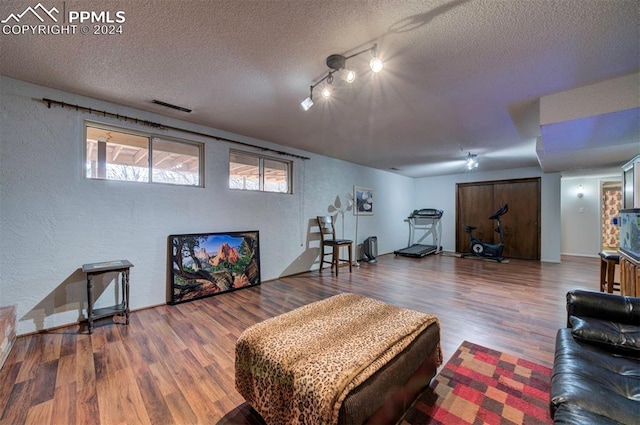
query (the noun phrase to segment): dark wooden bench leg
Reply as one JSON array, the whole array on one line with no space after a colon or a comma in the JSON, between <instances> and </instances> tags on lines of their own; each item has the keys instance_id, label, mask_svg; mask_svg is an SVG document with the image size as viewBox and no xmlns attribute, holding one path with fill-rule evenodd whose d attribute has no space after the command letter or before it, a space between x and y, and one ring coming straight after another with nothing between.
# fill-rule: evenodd
<instances>
[{"instance_id":1,"label":"dark wooden bench leg","mask_svg":"<svg viewBox=\"0 0 640 425\"><path fill-rule=\"evenodd\" d=\"M609 293L613 293L614 286L615 268L616 264L615 260L607 260L607 292Z\"/></svg>"},{"instance_id":2,"label":"dark wooden bench leg","mask_svg":"<svg viewBox=\"0 0 640 425\"><path fill-rule=\"evenodd\" d=\"M601 258L600 271L600 286L599 290L600 292L604 292L605 291L607 268L607 262L606 260Z\"/></svg>"}]
</instances>

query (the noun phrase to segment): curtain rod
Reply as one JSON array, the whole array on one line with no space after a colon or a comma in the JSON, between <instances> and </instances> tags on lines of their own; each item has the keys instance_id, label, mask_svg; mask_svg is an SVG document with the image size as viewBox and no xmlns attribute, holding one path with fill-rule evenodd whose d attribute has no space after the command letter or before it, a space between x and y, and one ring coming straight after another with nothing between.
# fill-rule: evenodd
<instances>
[{"instance_id":1,"label":"curtain rod","mask_svg":"<svg viewBox=\"0 0 640 425\"><path fill-rule=\"evenodd\" d=\"M101 115L105 117L115 118L126 122L130 122L143 125L162 130L172 130L199 136L211 138L244 146L274 153L285 156L293 157L303 160L310 160L310 158L286 152L260 146L234 140L226 138L195 131L172 126L161 124L124 115L112 113L107 111L90 108L78 105L69 104L61 101L44 98L42 100L50 109L52 105L57 105L63 108L69 108L93 114Z\"/></svg>"}]
</instances>

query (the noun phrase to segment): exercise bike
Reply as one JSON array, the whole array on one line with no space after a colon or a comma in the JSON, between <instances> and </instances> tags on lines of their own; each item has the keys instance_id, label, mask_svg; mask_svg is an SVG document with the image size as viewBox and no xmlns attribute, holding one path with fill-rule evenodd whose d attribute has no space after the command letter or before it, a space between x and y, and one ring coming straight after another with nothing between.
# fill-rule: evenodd
<instances>
[{"instance_id":1,"label":"exercise bike","mask_svg":"<svg viewBox=\"0 0 640 425\"><path fill-rule=\"evenodd\" d=\"M465 228L465 232L470 236L470 248L471 252L462 256L463 257L471 255L491 259L500 262L504 260L503 254L504 244L504 235L501 220L501 216L508 212L508 204L504 204L492 215L488 218L491 220L497 220L498 226L495 230L500 236L500 243L496 244L487 243L474 237L473 232L477 227L467 225Z\"/></svg>"}]
</instances>

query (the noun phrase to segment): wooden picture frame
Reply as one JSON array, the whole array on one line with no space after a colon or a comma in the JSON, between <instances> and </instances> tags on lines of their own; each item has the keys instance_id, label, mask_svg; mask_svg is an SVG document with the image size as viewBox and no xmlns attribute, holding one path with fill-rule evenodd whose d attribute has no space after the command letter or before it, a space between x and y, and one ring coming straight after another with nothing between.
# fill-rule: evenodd
<instances>
[{"instance_id":1,"label":"wooden picture frame","mask_svg":"<svg viewBox=\"0 0 640 425\"><path fill-rule=\"evenodd\" d=\"M259 231L245 231L243 232L227 232L173 235L169 235L169 265L170 271L169 294L169 305L189 301L261 284L260 272Z\"/></svg>"}]
</instances>

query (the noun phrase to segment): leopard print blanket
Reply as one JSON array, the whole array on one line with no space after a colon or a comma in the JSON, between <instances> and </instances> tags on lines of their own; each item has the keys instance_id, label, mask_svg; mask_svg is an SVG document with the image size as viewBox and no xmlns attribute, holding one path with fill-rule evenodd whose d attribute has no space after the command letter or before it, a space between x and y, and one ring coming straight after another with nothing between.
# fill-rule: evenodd
<instances>
[{"instance_id":1,"label":"leopard print blanket","mask_svg":"<svg viewBox=\"0 0 640 425\"><path fill-rule=\"evenodd\" d=\"M361 296L346 293L310 304L252 326L243 332L236 343L235 376L237 390L268 424L278 425L293 424L337 424L339 411L343 401L350 392L407 347L422 331L435 322L439 328L438 319L434 316L402 308ZM438 344L439 365L442 361L442 352Z\"/></svg>"}]
</instances>

